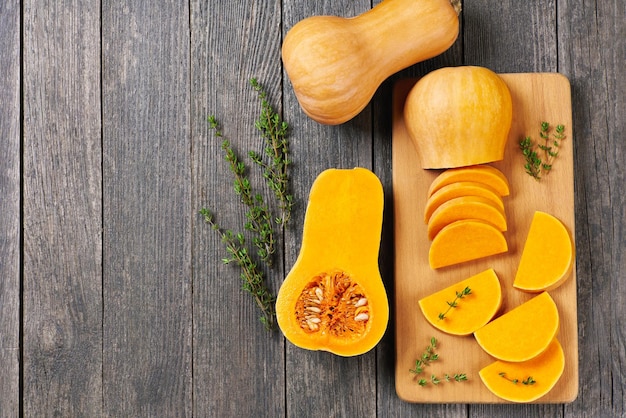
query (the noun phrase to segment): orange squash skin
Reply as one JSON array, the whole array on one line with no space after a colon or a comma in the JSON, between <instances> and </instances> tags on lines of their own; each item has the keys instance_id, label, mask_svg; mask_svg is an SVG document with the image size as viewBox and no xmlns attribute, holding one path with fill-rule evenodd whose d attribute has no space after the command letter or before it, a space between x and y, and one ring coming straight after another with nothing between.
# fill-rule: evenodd
<instances>
[{"instance_id":1,"label":"orange squash skin","mask_svg":"<svg viewBox=\"0 0 626 418\"><path fill-rule=\"evenodd\" d=\"M381 236L384 199L382 184L372 172L362 167L348 170L330 169L321 173L311 187L303 228L302 245L297 259L280 288L276 303L276 309L278 325L286 338L295 345L304 349L328 351L341 356L355 356L369 351L380 341L387 327L389 316L389 305L378 264L378 256ZM302 316L298 317L298 310L302 310L302 293L315 277L340 272L351 279L354 285L358 287L366 300L367 321L358 323L365 326L361 332L338 335L324 325L331 311L323 307L329 299L329 286L325 286L323 303L309 306L322 308L321 317L320 329L312 330L303 325ZM353 315L348 322L354 325L355 310L354 303L350 303L349 312L340 312Z\"/></svg>"},{"instance_id":2,"label":"orange squash skin","mask_svg":"<svg viewBox=\"0 0 626 418\"><path fill-rule=\"evenodd\" d=\"M436 169L460 167L488 163L502 160L512 121L512 99L508 87L498 75L487 68L474 66L462 66L441 68L426 75L418 81L408 94L405 105L404 113L407 129L419 155L422 169Z\"/></svg>"},{"instance_id":3,"label":"orange squash skin","mask_svg":"<svg viewBox=\"0 0 626 418\"><path fill-rule=\"evenodd\" d=\"M289 30L282 45L282 56L284 67L294 89L295 95L306 115L320 123L332 125L343 123L351 119L363 110L383 81L393 74L414 64L443 53L456 41L459 31L459 21L457 12L448 0L385 0L367 12L352 18L333 16L313 16L300 21Z\"/></svg>"}]
</instances>

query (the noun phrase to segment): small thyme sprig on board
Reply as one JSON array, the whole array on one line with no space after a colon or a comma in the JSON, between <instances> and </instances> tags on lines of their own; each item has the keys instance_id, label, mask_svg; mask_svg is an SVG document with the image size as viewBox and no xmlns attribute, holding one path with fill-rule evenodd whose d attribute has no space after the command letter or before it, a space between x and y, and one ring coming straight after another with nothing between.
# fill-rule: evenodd
<instances>
[{"instance_id":1,"label":"small thyme sprig on board","mask_svg":"<svg viewBox=\"0 0 626 418\"><path fill-rule=\"evenodd\" d=\"M439 360L439 355L434 351L437 347L437 341L435 337L431 337L429 345L425 349L420 358L416 359L414 368L408 370L416 376L423 373L424 369L434 361ZM443 382L450 382L454 381L458 382L467 381L468 379L466 373L455 373L453 376L446 373L442 378L432 373L430 379L421 378L416 381L420 386L424 387L430 384L437 385Z\"/></svg>"},{"instance_id":2,"label":"small thyme sprig on board","mask_svg":"<svg viewBox=\"0 0 626 418\"><path fill-rule=\"evenodd\" d=\"M438 360L439 356L434 351L437 345L437 341L435 337L430 338L430 345L426 347L424 352L421 354L420 358L416 360L414 369L409 370L411 373L418 374L422 373L425 367L430 364L430 362Z\"/></svg>"},{"instance_id":3,"label":"small thyme sprig on board","mask_svg":"<svg viewBox=\"0 0 626 418\"><path fill-rule=\"evenodd\" d=\"M446 316L449 311L453 308L456 308L458 305L458 301L468 295L472 293L470 288L466 286L461 292L456 292L455 291L456 295L455 299L451 302L447 301L448 307L446 311L438 314L440 315L438 315L439 320L443 320Z\"/></svg>"},{"instance_id":4,"label":"small thyme sprig on board","mask_svg":"<svg viewBox=\"0 0 626 418\"><path fill-rule=\"evenodd\" d=\"M500 376L514 384L516 384L520 382L520 380L515 378L513 379L507 377L505 372L500 372L499 375ZM532 376L528 376L527 378L521 381L522 384L527 385L532 385L536 383L536 382Z\"/></svg>"},{"instance_id":5,"label":"small thyme sprig on board","mask_svg":"<svg viewBox=\"0 0 626 418\"><path fill-rule=\"evenodd\" d=\"M269 162L265 162L261 154L254 151L249 151L249 158L263 169L263 175L269 188L273 191L278 201L281 212L281 216L275 220L277 224L283 226L289 221L293 204L293 197L289 192L289 183L288 168L291 163L289 156L289 147L287 139L288 125L273 108L267 99L267 94L255 78L251 78L249 83L257 93L261 102L261 113L255 124L265 142L264 154Z\"/></svg>"},{"instance_id":6,"label":"small thyme sprig on board","mask_svg":"<svg viewBox=\"0 0 626 418\"><path fill-rule=\"evenodd\" d=\"M443 382L450 382L454 381L458 382L467 381L468 379L466 373L456 373L451 376L448 374L444 374L442 379L433 374L432 373L429 380L423 378L418 380L418 384L423 387L428 385L430 383L434 385L437 385Z\"/></svg>"},{"instance_id":7,"label":"small thyme sprig on board","mask_svg":"<svg viewBox=\"0 0 626 418\"><path fill-rule=\"evenodd\" d=\"M219 233L229 255L228 257L222 259L223 264L229 264L234 263L240 267L241 271L242 289L251 294L254 298L258 307L261 311L262 315L260 319L266 329L271 330L275 328L275 297L265 284L264 276L252 259L246 248L244 235L240 233L235 233L230 230L222 230L215 220L213 215L208 209L204 208L199 211L206 223Z\"/></svg>"},{"instance_id":8,"label":"small thyme sprig on board","mask_svg":"<svg viewBox=\"0 0 626 418\"><path fill-rule=\"evenodd\" d=\"M553 132L550 123L542 121L539 135L543 142L535 145L529 135L520 140L519 145L525 160L524 166L526 173L537 180L541 179L543 172L546 175L551 171L554 161L558 155L561 143L565 138L565 126L558 123ZM539 155L542 154L543 158Z\"/></svg>"},{"instance_id":9,"label":"small thyme sprig on board","mask_svg":"<svg viewBox=\"0 0 626 418\"><path fill-rule=\"evenodd\" d=\"M272 218L268 208L261 194L253 194L250 181L247 176L245 164L238 158L231 145L229 139L223 139L222 148L225 154L225 159L229 162L230 171L235 175L233 189L247 207L245 229L256 234L253 239L253 243L257 249L257 253L261 260L269 266L272 266L272 258L275 251L275 247L274 230L272 224ZM211 115L208 117L209 127L214 131L216 138L224 138L215 116Z\"/></svg>"}]
</instances>

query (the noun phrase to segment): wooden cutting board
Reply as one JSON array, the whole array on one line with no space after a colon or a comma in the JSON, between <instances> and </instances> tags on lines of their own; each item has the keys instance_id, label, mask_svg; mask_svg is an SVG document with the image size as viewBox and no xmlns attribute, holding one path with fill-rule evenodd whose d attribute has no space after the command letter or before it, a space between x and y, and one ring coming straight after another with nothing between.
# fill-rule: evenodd
<instances>
[{"instance_id":1,"label":"wooden cutting board","mask_svg":"<svg viewBox=\"0 0 626 418\"><path fill-rule=\"evenodd\" d=\"M558 217L566 225L574 240L573 142L570 85L564 76L552 73L501 74L512 94L514 115L504 160L492 164L503 172L509 179L511 194L504 199L508 230L505 234L509 248L508 253L433 271L428 264L429 241L426 237L423 213L428 187L441 170L423 170L419 165L418 156L405 128L402 112L406 96L416 79L400 80L395 86L393 104L393 187L395 222L395 304L396 338L396 390L399 397L407 402L426 403L505 403L484 386L478 374L479 370L494 360L478 346L473 336L461 337L444 334L427 323L418 306L418 299L489 268L494 268L502 284L504 300L501 313L508 311L534 296L514 289L512 284L534 211L541 210ZM565 352L565 371L555 387L536 403L566 403L574 400L578 392L578 355L576 269L574 265L572 276L560 287L550 292L559 309L561 325L557 336ZM550 174L538 182L524 172L524 160L518 145L520 138L529 135L537 141L541 121L565 124L567 137L563 140L559 155ZM437 337L440 359L432 364L421 377L429 378L432 372L437 375L467 373L468 382L444 382L437 386L419 387L414 374L409 372L432 337Z\"/></svg>"}]
</instances>

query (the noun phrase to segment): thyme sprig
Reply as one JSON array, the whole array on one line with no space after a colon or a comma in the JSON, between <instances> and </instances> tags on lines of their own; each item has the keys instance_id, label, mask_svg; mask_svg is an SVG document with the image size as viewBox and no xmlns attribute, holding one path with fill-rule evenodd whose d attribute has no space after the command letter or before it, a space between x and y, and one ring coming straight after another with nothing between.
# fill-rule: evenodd
<instances>
[{"instance_id":1,"label":"thyme sprig","mask_svg":"<svg viewBox=\"0 0 626 418\"><path fill-rule=\"evenodd\" d=\"M247 250L244 235L240 233L235 233L230 230L222 230L215 220L213 215L208 209L204 208L199 211L204 219L204 221L220 234L223 243L225 244L228 257L222 259L223 264L229 264L234 263L239 266L241 271L242 289L251 294L254 298L258 307L261 311L261 315L260 320L267 330L271 330L275 328L276 319L275 306L275 297L265 283L264 276L255 263Z\"/></svg>"},{"instance_id":2,"label":"thyme sprig","mask_svg":"<svg viewBox=\"0 0 626 418\"><path fill-rule=\"evenodd\" d=\"M442 312L438 315L439 320L443 320L451 309L456 308L458 305L458 301L468 295L471 294L471 289L467 286L460 292L455 292L455 297L453 301L452 302L446 301L448 307L446 311Z\"/></svg>"},{"instance_id":3,"label":"thyme sprig","mask_svg":"<svg viewBox=\"0 0 626 418\"><path fill-rule=\"evenodd\" d=\"M565 139L565 127L562 123L555 126L553 131L549 122L541 122L539 135L543 142L535 144L529 135L520 140L519 145L525 160L524 166L526 173L537 180L542 179L542 172L545 176L551 171L553 164L559 153L559 149L563 140Z\"/></svg>"},{"instance_id":4,"label":"thyme sprig","mask_svg":"<svg viewBox=\"0 0 626 418\"><path fill-rule=\"evenodd\" d=\"M425 371L423 370L432 363L440 358L438 354L435 351L438 343L435 337L431 337L430 344L426 347L424 351L415 362L414 368L409 369L409 371L417 376ZM443 382L462 382L468 380L466 373L456 373L452 375L445 373L443 377L439 377L435 374L431 374L430 379L420 378L416 381L420 386L424 387L430 384L437 385Z\"/></svg>"},{"instance_id":5,"label":"thyme sprig","mask_svg":"<svg viewBox=\"0 0 626 418\"><path fill-rule=\"evenodd\" d=\"M223 139L221 147L225 154L225 158L229 165L230 170L234 175L233 189L240 198L243 204L247 207L245 229L254 233L253 242L256 248L259 258L269 266L272 266L272 259L275 252L275 246L274 229L272 223L272 217L262 195L253 193L250 181L247 175L247 171L245 163L241 161L235 152L228 139ZM208 118L209 128L214 131L214 135L218 138L224 138L215 116L211 115Z\"/></svg>"},{"instance_id":6,"label":"thyme sprig","mask_svg":"<svg viewBox=\"0 0 626 418\"><path fill-rule=\"evenodd\" d=\"M263 175L269 188L274 194L278 201L282 215L275 220L277 224L283 226L289 221L293 204L293 197L289 192L289 183L288 168L291 163L289 156L289 146L287 138L288 125L279 115L268 101L266 92L256 79L252 78L249 83L257 93L261 103L261 114L254 124L260 132L265 144L264 152L266 159L259 152L249 151L249 158L263 169Z\"/></svg>"},{"instance_id":7,"label":"thyme sprig","mask_svg":"<svg viewBox=\"0 0 626 418\"><path fill-rule=\"evenodd\" d=\"M500 376L514 384L519 384L520 380L516 378L510 378L506 376L506 372L500 372L499 375ZM525 379L521 380L522 385L532 385L536 383L536 382L532 376L529 376Z\"/></svg>"},{"instance_id":8,"label":"thyme sprig","mask_svg":"<svg viewBox=\"0 0 626 418\"><path fill-rule=\"evenodd\" d=\"M416 359L414 368L408 370L412 373L416 374L421 374L426 366L428 366L431 362L439 359L438 354L434 352L437 345L437 341L435 337L431 337L430 344L426 347L424 352L421 354L420 358Z\"/></svg>"},{"instance_id":9,"label":"thyme sprig","mask_svg":"<svg viewBox=\"0 0 626 418\"><path fill-rule=\"evenodd\" d=\"M452 376L446 373L442 378L437 377L435 374L431 374L431 376L429 380L423 378L418 380L418 384L423 387L428 385L429 383L434 385L438 385L443 382L453 382L451 381L460 382L467 381L468 379L466 373L456 373Z\"/></svg>"}]
</instances>

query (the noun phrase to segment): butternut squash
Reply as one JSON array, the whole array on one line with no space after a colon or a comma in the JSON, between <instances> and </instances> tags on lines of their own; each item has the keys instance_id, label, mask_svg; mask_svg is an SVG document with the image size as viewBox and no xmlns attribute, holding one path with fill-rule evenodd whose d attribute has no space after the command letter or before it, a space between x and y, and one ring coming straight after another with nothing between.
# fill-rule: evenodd
<instances>
[{"instance_id":1,"label":"butternut squash","mask_svg":"<svg viewBox=\"0 0 626 418\"><path fill-rule=\"evenodd\" d=\"M440 54L447 50L457 39L459 31L460 0L385 0L361 15L350 18L335 16L314 16L301 20L289 30L282 45L282 56L284 67L293 87L297 99L304 113L319 123L333 125L343 123L353 118L365 108L382 82L393 74L412 65Z\"/></svg>"},{"instance_id":2,"label":"butternut squash","mask_svg":"<svg viewBox=\"0 0 626 418\"><path fill-rule=\"evenodd\" d=\"M574 260L574 252L572 240L566 227L559 219L545 212L536 211L533 217L513 284L515 288L529 292L538 292L555 289L563 283L570 276Z\"/></svg>"},{"instance_id":3,"label":"butternut squash","mask_svg":"<svg viewBox=\"0 0 626 418\"><path fill-rule=\"evenodd\" d=\"M512 100L510 92L504 81L495 73L487 68L474 66L462 66L441 68L431 72L420 79L410 91L405 102L404 115L405 124L419 156L423 169L436 169L458 167L495 162L503 159L509 132L512 122Z\"/></svg>"},{"instance_id":4,"label":"butternut squash","mask_svg":"<svg viewBox=\"0 0 626 418\"><path fill-rule=\"evenodd\" d=\"M504 211L492 203L488 199L478 196L461 196L445 202L434 211L427 225L427 235L431 241L441 229L453 222L466 219L478 219L490 223L500 231L503 232L507 230L507 223Z\"/></svg>"},{"instance_id":5,"label":"butternut squash","mask_svg":"<svg viewBox=\"0 0 626 418\"><path fill-rule=\"evenodd\" d=\"M565 366L565 356L561 345L556 338L550 344L545 352L534 358L523 362L507 362L498 360L480 370L479 375L482 381L489 390L500 398L511 402L524 403L536 401L552 390L563 374Z\"/></svg>"},{"instance_id":6,"label":"butternut squash","mask_svg":"<svg viewBox=\"0 0 626 418\"><path fill-rule=\"evenodd\" d=\"M500 309L502 302L502 292L500 282L494 270L489 269L458 282L453 285L420 299L418 303L425 318L434 327L448 334L461 336L469 335L489 322ZM462 294L465 288L470 288L470 293L457 300L457 294ZM450 303L456 303L455 307L450 307Z\"/></svg>"},{"instance_id":7,"label":"butternut squash","mask_svg":"<svg viewBox=\"0 0 626 418\"><path fill-rule=\"evenodd\" d=\"M355 356L366 352L373 348L382 337L388 324L389 310L388 300L379 270L378 261L383 215L384 198L382 185L373 172L363 168L348 169L330 169L321 173L314 182L311 188L303 226L302 244L296 261L280 287L276 303L277 322L285 337L296 346L312 350L325 350L341 356Z\"/></svg>"},{"instance_id":8,"label":"butternut squash","mask_svg":"<svg viewBox=\"0 0 626 418\"><path fill-rule=\"evenodd\" d=\"M541 354L549 345L557 335L560 323L559 314L556 304L547 291L543 292L490 322L486 325L474 332L475 339L485 352L500 360L512 362L520 362L529 360Z\"/></svg>"},{"instance_id":9,"label":"butternut squash","mask_svg":"<svg viewBox=\"0 0 626 418\"><path fill-rule=\"evenodd\" d=\"M424 222L427 224L432 214L441 204L454 198L465 196L479 196L489 200L494 205L504 212L504 204L502 199L493 188L485 184L476 182L464 181L460 181L444 186L431 195L427 200L424 211Z\"/></svg>"},{"instance_id":10,"label":"butternut squash","mask_svg":"<svg viewBox=\"0 0 626 418\"><path fill-rule=\"evenodd\" d=\"M429 263L432 269L436 269L470 261L506 252L508 247L505 237L498 229L491 224L477 219L467 219L454 222L444 227L434 238L429 249Z\"/></svg>"},{"instance_id":11,"label":"butternut squash","mask_svg":"<svg viewBox=\"0 0 626 418\"><path fill-rule=\"evenodd\" d=\"M498 169L490 165L484 164L471 166L454 168L443 170L432 182L428 191L428 197L432 196L432 194L444 186L455 182L468 181L483 183L496 190L501 197L508 196L510 192L508 180L504 174Z\"/></svg>"}]
</instances>

